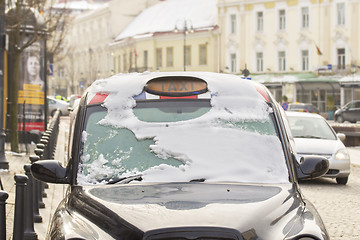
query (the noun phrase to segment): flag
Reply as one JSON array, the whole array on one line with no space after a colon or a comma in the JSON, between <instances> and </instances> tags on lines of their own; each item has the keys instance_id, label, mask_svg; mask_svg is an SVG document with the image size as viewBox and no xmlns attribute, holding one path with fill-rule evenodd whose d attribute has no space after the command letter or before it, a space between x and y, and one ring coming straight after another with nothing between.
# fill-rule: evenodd
<instances>
[{"instance_id":1,"label":"flag","mask_svg":"<svg viewBox=\"0 0 360 240\"><path fill-rule=\"evenodd\" d=\"M318 46L316 44L317 53L318 55L322 55L322 53Z\"/></svg>"},{"instance_id":2,"label":"flag","mask_svg":"<svg viewBox=\"0 0 360 240\"><path fill-rule=\"evenodd\" d=\"M134 49L134 54L136 58L138 56L135 48Z\"/></svg>"}]
</instances>

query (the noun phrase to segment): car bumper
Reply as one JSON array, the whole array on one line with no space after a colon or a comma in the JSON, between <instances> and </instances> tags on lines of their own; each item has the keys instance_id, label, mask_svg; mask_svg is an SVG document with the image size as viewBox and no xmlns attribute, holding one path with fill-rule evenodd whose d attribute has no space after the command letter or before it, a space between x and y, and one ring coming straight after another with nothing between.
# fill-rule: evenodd
<instances>
[{"instance_id":1,"label":"car bumper","mask_svg":"<svg viewBox=\"0 0 360 240\"><path fill-rule=\"evenodd\" d=\"M345 177L349 176L350 172L350 160L341 160L329 159L329 171L323 176L326 177L334 178L341 177Z\"/></svg>"}]
</instances>

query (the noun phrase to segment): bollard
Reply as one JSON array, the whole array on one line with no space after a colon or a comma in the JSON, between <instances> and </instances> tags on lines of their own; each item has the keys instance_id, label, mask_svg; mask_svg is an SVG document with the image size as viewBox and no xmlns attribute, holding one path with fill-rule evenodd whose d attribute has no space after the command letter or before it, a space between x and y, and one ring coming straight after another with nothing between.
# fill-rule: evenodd
<instances>
[{"instance_id":1,"label":"bollard","mask_svg":"<svg viewBox=\"0 0 360 240\"><path fill-rule=\"evenodd\" d=\"M8 197L9 196L7 192L0 190L0 240L6 240L6 208L5 210L6 201Z\"/></svg>"},{"instance_id":2,"label":"bollard","mask_svg":"<svg viewBox=\"0 0 360 240\"><path fill-rule=\"evenodd\" d=\"M38 180L34 179L33 180L33 212L34 222L39 223L43 222L42 221L42 218L39 211L39 186L40 184ZM32 164L40 159L39 156L35 155L32 155L29 157L31 162Z\"/></svg>"},{"instance_id":3,"label":"bollard","mask_svg":"<svg viewBox=\"0 0 360 240\"><path fill-rule=\"evenodd\" d=\"M24 217L24 196L25 186L28 179L29 178L25 175L21 174L16 174L14 177L16 183L15 204L14 215L13 236L13 240L23 240L24 238L24 222L25 224Z\"/></svg>"},{"instance_id":4,"label":"bollard","mask_svg":"<svg viewBox=\"0 0 360 240\"><path fill-rule=\"evenodd\" d=\"M34 151L36 155L40 157L40 159L44 151L43 149L36 148Z\"/></svg>"},{"instance_id":5,"label":"bollard","mask_svg":"<svg viewBox=\"0 0 360 240\"><path fill-rule=\"evenodd\" d=\"M41 143L36 144L36 148L41 149L45 149L45 147L46 145L41 142L46 140L41 139L41 141L40 139Z\"/></svg>"},{"instance_id":6,"label":"bollard","mask_svg":"<svg viewBox=\"0 0 360 240\"><path fill-rule=\"evenodd\" d=\"M24 165L25 174L28 178L27 185L25 188L25 211L24 216L25 214L24 235L24 240L37 240L37 235L34 229L34 225L33 204L33 178L30 171L31 165L29 164L25 164L27 165Z\"/></svg>"}]
</instances>

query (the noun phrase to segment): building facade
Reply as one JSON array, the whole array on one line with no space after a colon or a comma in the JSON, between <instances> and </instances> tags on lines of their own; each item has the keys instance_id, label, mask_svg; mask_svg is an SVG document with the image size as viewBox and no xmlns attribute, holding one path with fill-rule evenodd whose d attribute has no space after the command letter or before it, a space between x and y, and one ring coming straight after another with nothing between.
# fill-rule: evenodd
<instances>
[{"instance_id":1,"label":"building facade","mask_svg":"<svg viewBox=\"0 0 360 240\"><path fill-rule=\"evenodd\" d=\"M69 26L69 32L66 38L68 48L64 49L66 57L55 62L54 65L54 75L50 81L49 91L49 95L60 94L66 96L73 94L80 94L96 79L107 77L114 74L115 70L113 53L110 48L110 44L121 31L143 10L158 2L160 0L134 0L130 1L124 0L115 0L102 4L95 9L76 16Z\"/></svg>"},{"instance_id":2,"label":"building facade","mask_svg":"<svg viewBox=\"0 0 360 240\"><path fill-rule=\"evenodd\" d=\"M219 66L219 33L217 23L217 15L216 0L188 0L176 1L173 0L169 1L163 1L145 10L130 23L111 45L111 49L114 57L115 73L152 71L206 71L219 72Z\"/></svg>"},{"instance_id":3,"label":"building facade","mask_svg":"<svg viewBox=\"0 0 360 240\"><path fill-rule=\"evenodd\" d=\"M290 101L301 101L314 103L323 112L327 111L327 99L334 98L338 106L343 105L349 98L344 90L344 95L340 96L340 85L338 79L342 76L351 74L351 65L360 65L360 43L359 26L360 1L356 0L349 1L343 0L280 0L276 1L264 0L218 0L219 24L221 31L221 62L225 63L220 68L227 69L231 73L239 74L246 68L253 74L259 75L264 74L277 76L291 74L297 76L297 81L279 81L279 77L264 84L270 86L278 101L281 101L282 96L286 95ZM360 98L360 91L356 96ZM311 73L317 74L313 77Z\"/></svg>"},{"instance_id":4,"label":"building facade","mask_svg":"<svg viewBox=\"0 0 360 240\"><path fill-rule=\"evenodd\" d=\"M67 40L71 47L67 51L66 58L56 63L54 75L54 84L49 86L50 94L59 93L67 96L71 94L80 94L96 79L119 73L151 71L201 71L222 72L240 75L249 71L251 79L264 83L272 92L280 103L285 95L289 102L304 102L313 103L322 113L330 110L328 102L335 101L335 106L339 107L354 99L360 99L360 84L356 77L360 64L360 23L360 0L180 0L136 0L132 1L114 0L93 11L84 13L75 18L71 25L71 30ZM354 76L352 81L340 80L349 75Z\"/></svg>"}]
</instances>

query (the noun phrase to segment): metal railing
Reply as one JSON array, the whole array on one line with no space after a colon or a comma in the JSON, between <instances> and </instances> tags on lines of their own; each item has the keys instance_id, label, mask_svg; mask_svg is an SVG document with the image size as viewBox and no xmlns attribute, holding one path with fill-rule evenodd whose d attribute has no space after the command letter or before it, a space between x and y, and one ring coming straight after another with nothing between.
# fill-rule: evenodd
<instances>
[{"instance_id":1,"label":"metal railing","mask_svg":"<svg viewBox=\"0 0 360 240\"><path fill-rule=\"evenodd\" d=\"M45 206L41 199L47 195L44 190L47 186L47 184L33 178L30 171L30 164L24 165L25 174L16 174L14 178L16 187L15 198L14 223L13 230L13 240L37 240L38 237L34 229L34 222L42 222L42 218L39 213L39 208L44 208ZM31 164L41 159L54 159L54 158L59 130L60 116L60 112L58 109L49 123L47 129L42 136L34 151L35 155L29 157ZM0 198L0 240L6 240L6 213L5 209L6 201L9 195L3 188L1 183Z\"/></svg>"}]
</instances>

